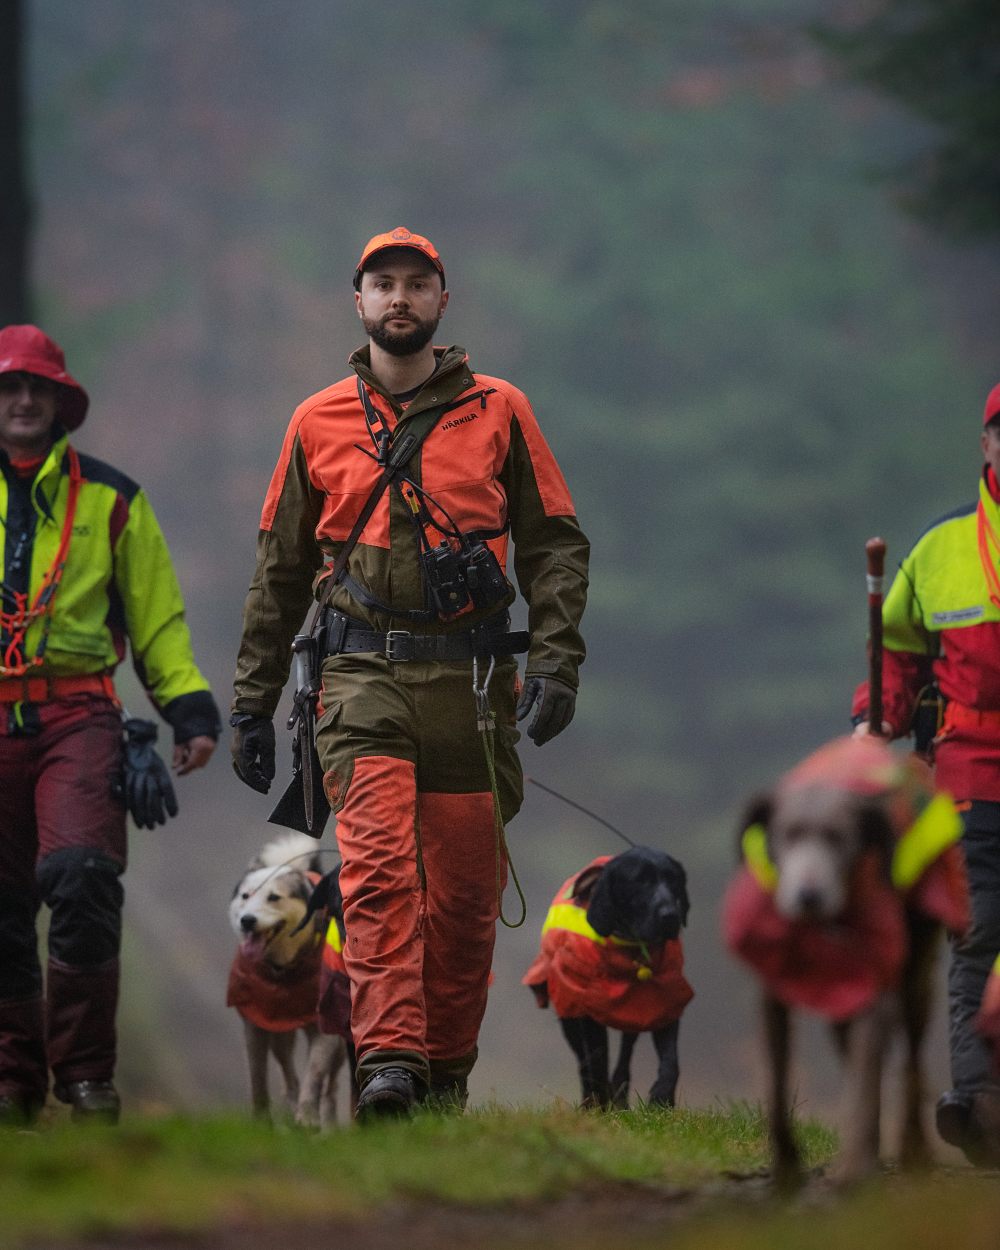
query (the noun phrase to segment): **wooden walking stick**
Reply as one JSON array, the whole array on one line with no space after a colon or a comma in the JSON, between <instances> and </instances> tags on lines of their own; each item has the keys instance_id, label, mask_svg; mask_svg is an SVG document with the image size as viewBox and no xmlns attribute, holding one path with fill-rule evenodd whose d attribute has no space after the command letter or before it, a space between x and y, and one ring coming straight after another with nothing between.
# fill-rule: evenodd
<instances>
[{"instance_id":1,"label":"wooden walking stick","mask_svg":"<svg viewBox=\"0 0 1000 1250\"><path fill-rule=\"evenodd\" d=\"M868 607L869 611L869 705L868 722L870 734L883 736L882 666L883 652L882 614L884 566L886 543L882 538L874 537L866 541Z\"/></svg>"}]
</instances>

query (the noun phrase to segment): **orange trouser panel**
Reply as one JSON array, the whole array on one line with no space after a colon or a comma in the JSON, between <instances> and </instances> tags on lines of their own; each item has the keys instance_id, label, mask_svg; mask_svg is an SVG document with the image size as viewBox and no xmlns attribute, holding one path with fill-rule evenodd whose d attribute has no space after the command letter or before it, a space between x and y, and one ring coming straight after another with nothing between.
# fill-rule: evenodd
<instances>
[{"instance_id":1,"label":"orange trouser panel","mask_svg":"<svg viewBox=\"0 0 1000 1250\"><path fill-rule=\"evenodd\" d=\"M426 1053L422 945L420 939L423 898L417 869L415 821L416 801L415 767L409 760L372 756L358 759L337 825L337 837L343 859L340 881L343 897L346 938L343 960L352 985L352 1031L359 1059L372 1049Z\"/></svg>"},{"instance_id":2,"label":"orange trouser panel","mask_svg":"<svg viewBox=\"0 0 1000 1250\"><path fill-rule=\"evenodd\" d=\"M347 799L338 819L338 836L343 858L341 873L346 934L344 962L352 984L352 1030L359 1059L371 1051L416 1052L434 1059L455 1059L474 1051L485 1007L497 916L495 850L492 798L491 794L417 794L413 764L387 757L365 757L357 761ZM420 810L420 842L427 884L425 897L419 883L413 813Z\"/></svg>"},{"instance_id":3,"label":"orange trouser panel","mask_svg":"<svg viewBox=\"0 0 1000 1250\"><path fill-rule=\"evenodd\" d=\"M466 794L423 793L419 795L421 842L427 883L423 973L426 1015L426 1048L430 1060L452 1059L467 1055L475 1048L486 1002L497 920L496 857L492 794L488 793ZM506 881L506 863L501 868Z\"/></svg>"}]
</instances>

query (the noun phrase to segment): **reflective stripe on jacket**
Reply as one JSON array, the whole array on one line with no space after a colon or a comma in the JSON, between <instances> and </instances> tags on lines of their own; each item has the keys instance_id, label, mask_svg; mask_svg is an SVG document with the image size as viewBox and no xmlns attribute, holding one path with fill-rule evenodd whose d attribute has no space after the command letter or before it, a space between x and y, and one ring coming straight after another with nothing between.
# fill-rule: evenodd
<instances>
[{"instance_id":1,"label":"reflective stripe on jacket","mask_svg":"<svg viewBox=\"0 0 1000 1250\"><path fill-rule=\"evenodd\" d=\"M605 855L566 882L555 897L543 926L540 952L521 981L535 990L542 1006L546 994L559 1018L587 1016L611 1028L632 1032L655 1030L679 1019L694 993L683 974L683 950L680 940L671 940L657 947L644 948L635 943L599 935L586 920L586 903L576 896L577 882L586 875L593 881L593 869L609 862Z\"/></svg>"},{"instance_id":2,"label":"reflective stripe on jacket","mask_svg":"<svg viewBox=\"0 0 1000 1250\"><path fill-rule=\"evenodd\" d=\"M58 586L42 664L31 669L32 676L96 673L113 670L124 657L126 638L131 645L135 666L152 699L182 741L196 734L219 735L218 716L204 677L195 665L182 597L164 537L145 493L126 475L90 455L79 455L82 477L64 571ZM33 533L30 543L30 567L21 585L31 603L55 558L62 534L69 488L66 437L55 443L30 484ZM9 585L15 576L12 545L17 539L8 526L2 551L2 577ZM29 625L22 648L25 657L36 655L45 627L40 618ZM11 489L6 474L0 474L0 515L9 518ZM9 595L4 602L4 611L12 611Z\"/></svg>"},{"instance_id":3,"label":"reflective stripe on jacket","mask_svg":"<svg viewBox=\"0 0 1000 1250\"><path fill-rule=\"evenodd\" d=\"M989 487L988 468L983 468L979 504L960 508L932 524L903 560L883 605L884 654L883 659L884 719L892 725L895 736L907 735L919 692L933 677L946 699L981 712L1000 712L1000 605L987 582L980 551L980 534L984 522L1000 537L1000 508ZM958 799L1000 800L1000 733L994 725L978 730L970 727L947 732L934 751L938 785ZM852 710L855 717L868 711L868 688L864 683L855 692ZM997 568L1000 551L987 544L988 557Z\"/></svg>"},{"instance_id":4,"label":"reflective stripe on jacket","mask_svg":"<svg viewBox=\"0 0 1000 1250\"><path fill-rule=\"evenodd\" d=\"M237 667L235 711L271 716L288 675L291 642L306 613L322 568L336 557L379 476L363 408L356 388L359 376L392 431L418 413L443 405L456 405L438 421L415 458L410 476L446 510L460 530L497 535L486 540L505 568L509 536L514 542L514 572L527 604L531 641L526 674L555 675L575 688L584 650L579 628L586 597L589 544L580 529L566 484L524 395L504 380L472 373L463 348L436 349L438 368L403 413L370 372L368 347L351 357L354 374L307 400L293 415L265 502L258 541L257 566L245 607L243 638ZM425 608L413 517L397 490L387 490L350 557L347 573L373 597L399 611ZM333 606L381 631L408 628L423 634L465 628L505 605L464 613L446 621L414 622L358 603L342 584L331 595ZM505 604L516 596L512 585ZM432 545L441 537L430 530Z\"/></svg>"}]
</instances>

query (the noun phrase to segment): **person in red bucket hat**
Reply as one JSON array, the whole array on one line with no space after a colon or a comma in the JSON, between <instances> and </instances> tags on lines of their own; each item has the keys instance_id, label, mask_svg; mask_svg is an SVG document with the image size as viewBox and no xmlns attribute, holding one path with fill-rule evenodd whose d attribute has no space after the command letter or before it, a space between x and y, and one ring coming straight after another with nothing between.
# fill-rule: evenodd
<instances>
[{"instance_id":1,"label":"person in red bucket hat","mask_svg":"<svg viewBox=\"0 0 1000 1250\"><path fill-rule=\"evenodd\" d=\"M71 1106L73 1118L117 1122L121 1104L114 1082L123 874L127 861L126 807L140 825L152 827L177 811L169 774L152 747L157 729L151 721L124 719L111 676L128 646L151 701L175 732L174 766L179 775L205 765L221 730L216 704L194 661L179 588L162 533L143 490L120 470L77 450L67 437L88 415L88 394L66 369L63 351L33 324L0 328L0 512L4 525L0 614L0 1125L31 1122L47 1097L51 1072L56 1097ZM44 986L37 948L36 915L43 902L51 910Z\"/></svg>"},{"instance_id":2,"label":"person in red bucket hat","mask_svg":"<svg viewBox=\"0 0 1000 1250\"><path fill-rule=\"evenodd\" d=\"M977 499L931 523L902 561L883 606L883 671L884 731L890 739L914 735L916 748L934 763L936 786L956 799L965 825L962 839L972 903L972 925L967 937L954 939L949 974L949 1035L952 1087L939 1098L936 1111L938 1133L976 1163L1000 1164L1000 1123L994 1108L1000 1104L1000 1078L993 1067L990 1048L975 1025L988 975L1000 946L1000 382L990 389L984 406L980 442L983 460ZM852 709L857 734L867 733L868 683L857 687Z\"/></svg>"},{"instance_id":3,"label":"person in red bucket hat","mask_svg":"<svg viewBox=\"0 0 1000 1250\"><path fill-rule=\"evenodd\" d=\"M572 717L584 648L579 626L586 599L588 547L565 482L526 396L507 381L475 372L463 347L435 347L432 340L449 301L441 255L428 239L402 226L369 239L353 272L356 311L369 341L350 357L350 375L306 400L293 416L263 505L256 572L247 598L232 708L234 767L245 784L266 793L275 774L273 717L290 668L292 640L314 596L322 607L311 648L318 699L315 741L324 808L336 812L346 939L343 956L352 991L351 1030L357 1049L358 1119L403 1115L426 1096L464 1105L485 1006L502 887L507 869L503 828L523 801L515 720L528 718L527 734L539 747L567 727ZM506 571L510 539L516 550L513 573L528 604L528 631L511 631L508 608L517 595ZM519 693L515 655L527 654L524 688Z\"/></svg>"}]
</instances>

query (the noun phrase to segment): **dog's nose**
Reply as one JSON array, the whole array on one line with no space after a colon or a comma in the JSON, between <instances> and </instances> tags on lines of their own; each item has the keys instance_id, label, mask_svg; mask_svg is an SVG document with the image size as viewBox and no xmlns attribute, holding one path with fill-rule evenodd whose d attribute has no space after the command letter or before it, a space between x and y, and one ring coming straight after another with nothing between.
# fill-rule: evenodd
<instances>
[{"instance_id":1,"label":"dog's nose","mask_svg":"<svg viewBox=\"0 0 1000 1250\"><path fill-rule=\"evenodd\" d=\"M240 927L243 932L248 933L253 932L256 926L256 917L246 914L240 917Z\"/></svg>"},{"instance_id":2,"label":"dog's nose","mask_svg":"<svg viewBox=\"0 0 1000 1250\"><path fill-rule=\"evenodd\" d=\"M799 891L798 900L801 915L806 918L813 918L820 914L822 910L823 898L822 893L814 887L806 887Z\"/></svg>"}]
</instances>

